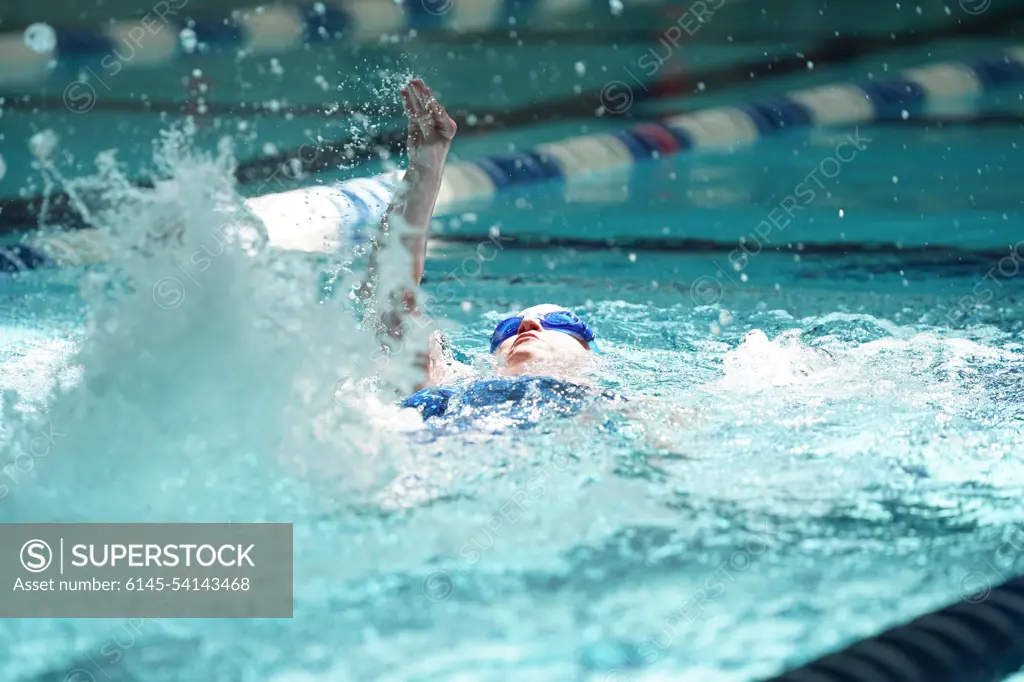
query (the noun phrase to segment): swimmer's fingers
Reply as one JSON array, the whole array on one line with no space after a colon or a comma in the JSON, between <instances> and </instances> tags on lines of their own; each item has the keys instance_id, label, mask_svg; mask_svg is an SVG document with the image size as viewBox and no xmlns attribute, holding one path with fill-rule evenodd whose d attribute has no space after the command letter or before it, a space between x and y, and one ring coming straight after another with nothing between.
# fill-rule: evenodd
<instances>
[{"instance_id":1,"label":"swimmer's fingers","mask_svg":"<svg viewBox=\"0 0 1024 682\"><path fill-rule=\"evenodd\" d=\"M415 113L414 107L410 91L406 88L401 88L400 94L403 101L405 113L406 113L407 117L413 117Z\"/></svg>"},{"instance_id":2,"label":"swimmer's fingers","mask_svg":"<svg viewBox=\"0 0 1024 682\"><path fill-rule=\"evenodd\" d=\"M414 79L410 82L409 87L411 92L419 104L420 104L423 111L427 111L427 105L432 96L428 87L423 82L421 79Z\"/></svg>"},{"instance_id":3,"label":"swimmer's fingers","mask_svg":"<svg viewBox=\"0 0 1024 682\"><path fill-rule=\"evenodd\" d=\"M411 130L415 127L423 139L428 139L432 134L435 127L432 114L427 105L424 87L420 81L415 80L410 82L408 89L409 109L407 113L409 117Z\"/></svg>"},{"instance_id":4,"label":"swimmer's fingers","mask_svg":"<svg viewBox=\"0 0 1024 682\"><path fill-rule=\"evenodd\" d=\"M407 89L412 107L412 115L418 117L425 116L428 112L426 104L427 95L424 95L422 82L417 80L412 80Z\"/></svg>"},{"instance_id":5,"label":"swimmer's fingers","mask_svg":"<svg viewBox=\"0 0 1024 682\"><path fill-rule=\"evenodd\" d=\"M418 147L422 144L424 137L421 123L422 115L417 113L417 104L412 95L409 88L402 88L401 95L405 108L405 112L409 120L408 125L408 146L411 148Z\"/></svg>"},{"instance_id":6,"label":"swimmer's fingers","mask_svg":"<svg viewBox=\"0 0 1024 682\"><path fill-rule=\"evenodd\" d=\"M432 113L435 127L440 135L449 140L453 138L457 131L457 125L438 102L434 100L432 108Z\"/></svg>"},{"instance_id":7,"label":"swimmer's fingers","mask_svg":"<svg viewBox=\"0 0 1024 682\"><path fill-rule=\"evenodd\" d=\"M410 82L408 90L410 97L413 101L417 116L422 116L422 119L417 119L425 136L435 131L442 137L449 140L453 138L457 130L457 126L434 96L431 90L419 79L415 79Z\"/></svg>"},{"instance_id":8,"label":"swimmer's fingers","mask_svg":"<svg viewBox=\"0 0 1024 682\"><path fill-rule=\"evenodd\" d=\"M401 89L401 94L405 107L405 112L410 121L419 125L423 119L429 115L429 114L416 88L410 83L409 87Z\"/></svg>"},{"instance_id":9,"label":"swimmer's fingers","mask_svg":"<svg viewBox=\"0 0 1024 682\"><path fill-rule=\"evenodd\" d=\"M439 133L445 138L449 140L453 138L457 130L457 126L441 104L434 96L429 87L424 84L420 83L424 97L424 102L433 119L434 126Z\"/></svg>"}]
</instances>

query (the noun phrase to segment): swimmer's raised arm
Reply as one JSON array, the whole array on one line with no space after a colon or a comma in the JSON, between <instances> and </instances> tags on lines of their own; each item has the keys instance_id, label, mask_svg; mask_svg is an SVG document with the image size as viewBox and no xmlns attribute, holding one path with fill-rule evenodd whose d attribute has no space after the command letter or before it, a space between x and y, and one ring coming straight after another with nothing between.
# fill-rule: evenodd
<instances>
[{"instance_id":1,"label":"swimmer's raised arm","mask_svg":"<svg viewBox=\"0 0 1024 682\"><path fill-rule=\"evenodd\" d=\"M413 287L418 285L422 278L430 221L440 187L445 163L457 126L421 79L414 79L400 91L408 121L407 144L409 160L408 167L397 192L382 218L378 238L374 239L367 280L371 287L375 278L380 252L387 240L382 238L393 232L391 222L403 223L399 241L413 257L411 275ZM391 216L399 217L402 221L392 221Z\"/></svg>"},{"instance_id":2,"label":"swimmer's raised arm","mask_svg":"<svg viewBox=\"0 0 1024 682\"><path fill-rule=\"evenodd\" d=\"M382 309L381 319L386 343L403 340L406 319L419 316L418 287L422 279L430 221L440 188L444 166L457 126L421 79L414 79L400 91L408 120L407 136L409 163L396 195L382 218L379 232L373 243L367 273L361 292L364 299L375 298L378 288L388 298L377 302ZM416 354L414 365L430 374L433 380L440 369L436 360L422 352Z\"/></svg>"}]
</instances>

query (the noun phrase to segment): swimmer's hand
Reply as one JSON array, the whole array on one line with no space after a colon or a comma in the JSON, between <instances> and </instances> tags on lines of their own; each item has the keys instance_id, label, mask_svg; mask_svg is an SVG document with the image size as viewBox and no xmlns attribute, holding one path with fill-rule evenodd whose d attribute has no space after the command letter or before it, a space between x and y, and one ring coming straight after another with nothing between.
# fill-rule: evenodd
<instances>
[{"instance_id":1,"label":"swimmer's hand","mask_svg":"<svg viewBox=\"0 0 1024 682\"><path fill-rule=\"evenodd\" d=\"M408 130L407 143L410 166L418 166L424 168L436 167L443 164L458 127L421 79L413 79L400 91L408 120Z\"/></svg>"}]
</instances>

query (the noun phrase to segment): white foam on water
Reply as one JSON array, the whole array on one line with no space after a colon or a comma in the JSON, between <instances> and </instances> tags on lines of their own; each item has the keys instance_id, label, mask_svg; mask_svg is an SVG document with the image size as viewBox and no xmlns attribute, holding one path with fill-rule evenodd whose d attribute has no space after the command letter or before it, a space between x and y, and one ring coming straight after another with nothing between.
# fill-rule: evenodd
<instances>
[{"instance_id":1,"label":"white foam on water","mask_svg":"<svg viewBox=\"0 0 1024 682\"><path fill-rule=\"evenodd\" d=\"M851 343L829 335L813 346L802 340L800 330L780 333L773 339L757 328L745 334L739 345L723 354L724 375L700 388L708 396L699 412L717 427L708 430L701 450L710 453L700 483L702 493L756 505L763 481L770 477L774 488L788 491L790 511L798 509L808 515L829 514L841 498L857 505L868 488L893 486L897 480L925 479L929 486L972 484L1012 490L1024 484L1024 463L1019 456L1024 440L1024 426L1014 414L1012 368L1021 363L1018 351L990 346L983 339L900 326L876 318L835 313L818 319L816 324L871 323L880 337ZM720 479L708 470L721 466ZM938 498L930 502L943 507L947 502Z\"/></svg>"}]
</instances>

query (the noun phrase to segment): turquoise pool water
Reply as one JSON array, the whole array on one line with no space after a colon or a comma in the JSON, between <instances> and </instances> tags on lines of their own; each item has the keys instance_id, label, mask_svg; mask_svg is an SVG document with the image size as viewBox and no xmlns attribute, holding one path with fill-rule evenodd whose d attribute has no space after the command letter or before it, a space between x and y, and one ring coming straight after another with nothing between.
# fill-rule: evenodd
<instances>
[{"instance_id":1,"label":"turquoise pool water","mask_svg":"<svg viewBox=\"0 0 1024 682\"><path fill-rule=\"evenodd\" d=\"M105 270L36 272L5 282L0 381L4 391L5 459L27 470L7 468L0 517L6 521L288 521L296 523L295 619L287 621L5 621L0 624L0 674L11 680L228 680L269 682L575 680L592 682L756 680L1021 571L1024 537L1018 515L1024 484L1021 279L1004 259L1020 238L1020 128L1012 125L923 130L907 125L862 128L869 143L795 220L736 269L733 250L851 130L780 137L731 154L681 156L571 188L542 187L441 220L427 266L427 288L460 356L483 363L489 326L504 312L542 301L560 301L585 315L609 352L593 369L596 382L634 398L633 412L542 420L531 430L487 427L423 442L416 419L372 398L353 406L338 385L373 343L357 333L345 267L326 293L324 271L340 264L305 255L228 249L187 287L181 305L165 310L152 290L219 227L208 188L229 185L225 168L210 161L178 160L176 182L111 216L121 256ZM182 246L147 254L129 250L174 217L187 226ZM504 235L534 236L532 248L503 248L487 261L476 260L476 241L497 225ZM1006 91L981 104L981 111L1019 110L1019 93ZM45 456L23 454L43 433L59 433ZM541 237L588 239L588 246L543 247ZM715 241L707 253L672 246L684 238ZM884 254L859 248L872 243L900 244ZM609 237L649 240L606 249ZM952 254L922 250L928 244L964 249Z\"/></svg>"}]
</instances>

